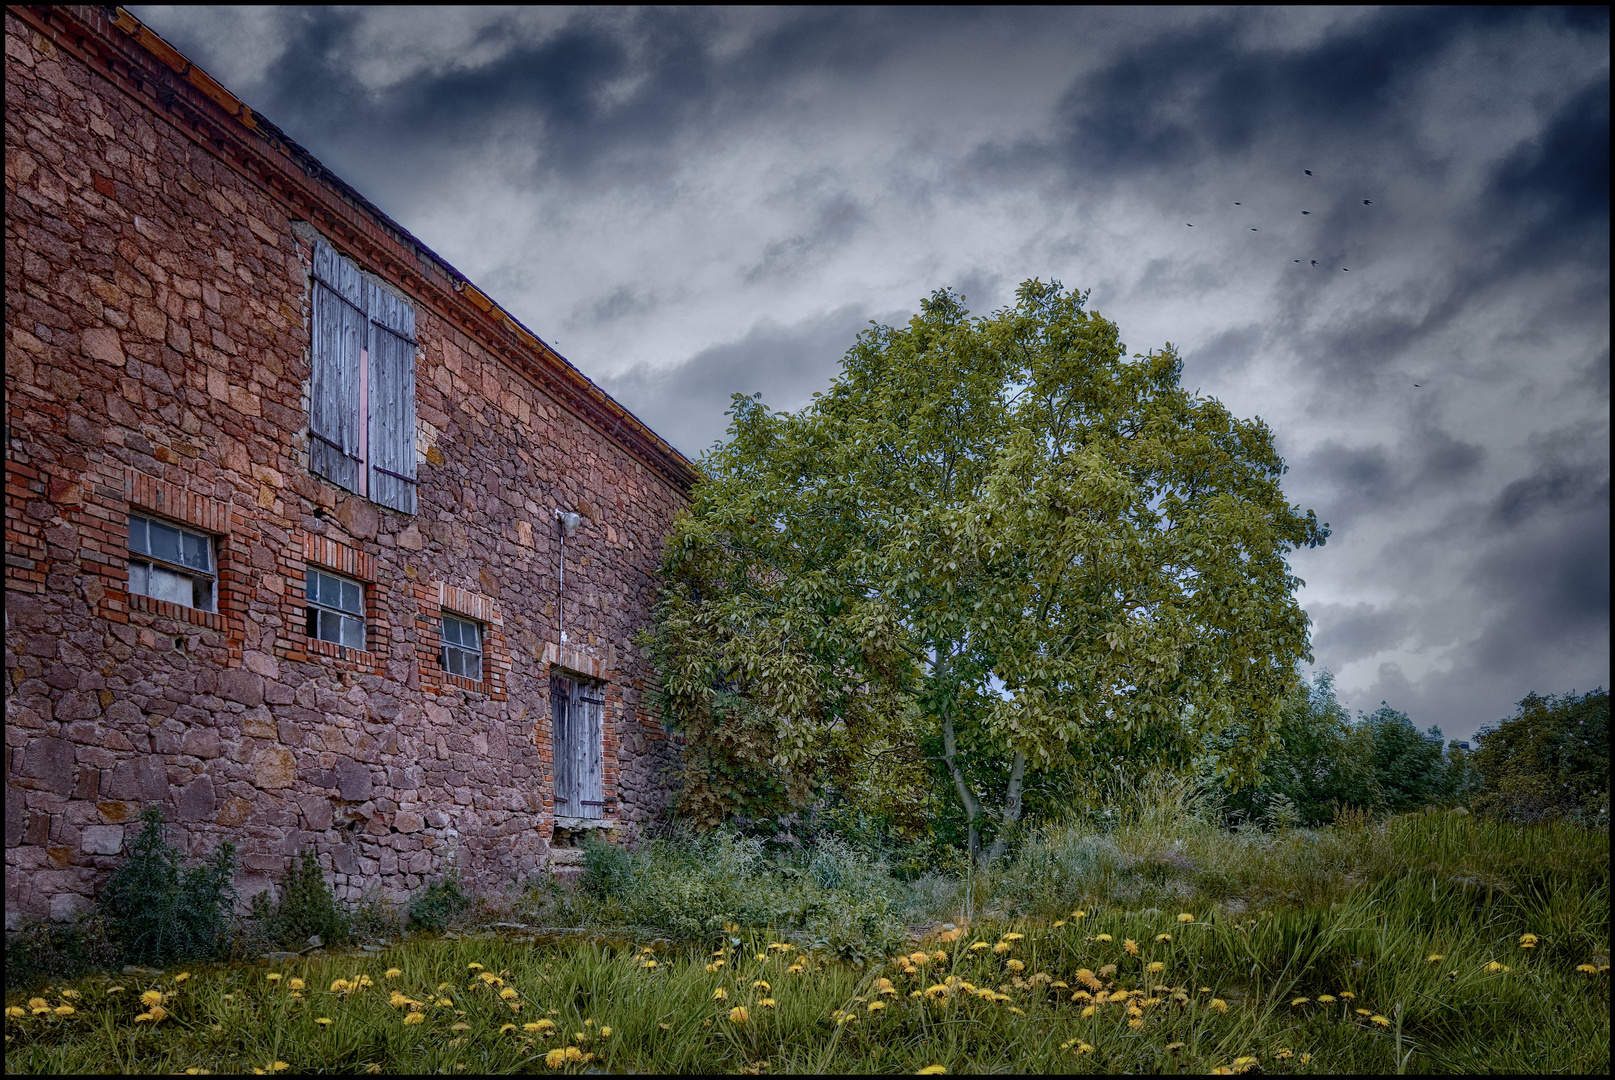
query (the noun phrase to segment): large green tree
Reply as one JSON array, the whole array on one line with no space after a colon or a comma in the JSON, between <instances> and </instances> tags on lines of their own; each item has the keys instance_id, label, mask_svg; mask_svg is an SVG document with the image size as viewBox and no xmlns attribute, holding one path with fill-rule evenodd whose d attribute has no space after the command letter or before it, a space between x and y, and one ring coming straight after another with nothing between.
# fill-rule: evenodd
<instances>
[{"instance_id":1,"label":"large green tree","mask_svg":"<svg viewBox=\"0 0 1615 1080\"><path fill-rule=\"evenodd\" d=\"M1013 306L973 319L955 294L939 290L905 327L875 326L858 337L831 388L798 413L781 413L737 394L728 440L702 459L703 477L666 545L664 590L646 643L660 676L663 715L688 735L685 806L706 820L806 797L817 784L856 770L913 768L916 747L931 744L967 820L972 857L989 816L999 825L991 860L1020 816L1027 768L1187 762L1207 734L1238 724L1241 745L1219 756L1224 773L1251 777L1309 638L1286 552L1324 542L1328 527L1286 502L1279 483L1285 468L1262 421L1236 419L1218 401L1185 392L1173 348L1128 356L1115 324L1086 308L1086 294L1033 280L1021 286ZM981 784L971 756L1002 763L1003 784Z\"/></svg>"}]
</instances>

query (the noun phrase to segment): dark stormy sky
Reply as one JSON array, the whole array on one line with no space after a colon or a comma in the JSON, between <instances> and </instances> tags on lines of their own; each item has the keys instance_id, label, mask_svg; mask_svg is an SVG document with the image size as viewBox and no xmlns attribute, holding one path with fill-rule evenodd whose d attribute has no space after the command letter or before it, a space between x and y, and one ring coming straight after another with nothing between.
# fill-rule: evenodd
<instances>
[{"instance_id":1,"label":"dark stormy sky","mask_svg":"<svg viewBox=\"0 0 1615 1080\"><path fill-rule=\"evenodd\" d=\"M1605 9L1002 10L136 9L136 13L460 269L690 456L722 436L729 393L761 391L773 407L799 408L836 373L838 359L869 320L903 320L932 289L950 285L985 314L1034 276L1092 290L1091 306L1119 322L1131 350L1177 344L1188 385L1271 423L1290 468L1286 492L1335 527L1327 547L1295 555L1319 665L1332 669L1348 705L1370 710L1383 700L1459 738L1506 714L1526 692L1584 691L1609 682L1609 21Z\"/></svg>"}]
</instances>

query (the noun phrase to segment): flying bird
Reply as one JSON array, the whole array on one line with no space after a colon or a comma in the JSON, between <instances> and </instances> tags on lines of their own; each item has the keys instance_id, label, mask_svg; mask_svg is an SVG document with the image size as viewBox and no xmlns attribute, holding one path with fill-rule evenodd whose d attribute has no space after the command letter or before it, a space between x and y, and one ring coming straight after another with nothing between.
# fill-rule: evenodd
<instances>
[{"instance_id":1,"label":"flying bird","mask_svg":"<svg viewBox=\"0 0 1615 1080\"><path fill-rule=\"evenodd\" d=\"M1344 268L1345 267L1342 268L1343 272L1349 272L1349 268Z\"/></svg>"},{"instance_id":2,"label":"flying bird","mask_svg":"<svg viewBox=\"0 0 1615 1080\"><path fill-rule=\"evenodd\" d=\"M1243 204L1237 201L1233 203L1235 204L1234 205L1238 206Z\"/></svg>"},{"instance_id":3,"label":"flying bird","mask_svg":"<svg viewBox=\"0 0 1615 1080\"><path fill-rule=\"evenodd\" d=\"M1371 200L1365 200L1367 199L1363 200L1363 205L1371 205Z\"/></svg>"},{"instance_id":4,"label":"flying bird","mask_svg":"<svg viewBox=\"0 0 1615 1080\"><path fill-rule=\"evenodd\" d=\"M1314 268L1318 265L1316 260L1311 260L1311 264Z\"/></svg>"},{"instance_id":5,"label":"flying bird","mask_svg":"<svg viewBox=\"0 0 1615 1080\"><path fill-rule=\"evenodd\" d=\"M1193 227L1192 223L1186 223L1187 227Z\"/></svg>"},{"instance_id":6,"label":"flying bird","mask_svg":"<svg viewBox=\"0 0 1615 1080\"><path fill-rule=\"evenodd\" d=\"M1298 259L1296 259L1292 261L1298 264L1302 261Z\"/></svg>"},{"instance_id":7,"label":"flying bird","mask_svg":"<svg viewBox=\"0 0 1615 1080\"><path fill-rule=\"evenodd\" d=\"M1313 174L1311 170L1304 170L1305 174L1309 176L1312 176Z\"/></svg>"},{"instance_id":8,"label":"flying bird","mask_svg":"<svg viewBox=\"0 0 1615 1080\"><path fill-rule=\"evenodd\" d=\"M1253 227L1250 231L1259 231L1258 229Z\"/></svg>"},{"instance_id":9,"label":"flying bird","mask_svg":"<svg viewBox=\"0 0 1615 1080\"><path fill-rule=\"evenodd\" d=\"M1300 212L1304 215L1310 215L1311 213L1310 211L1306 211L1304 210Z\"/></svg>"},{"instance_id":10,"label":"flying bird","mask_svg":"<svg viewBox=\"0 0 1615 1080\"><path fill-rule=\"evenodd\" d=\"M1421 388L1421 384L1412 384L1417 388Z\"/></svg>"}]
</instances>

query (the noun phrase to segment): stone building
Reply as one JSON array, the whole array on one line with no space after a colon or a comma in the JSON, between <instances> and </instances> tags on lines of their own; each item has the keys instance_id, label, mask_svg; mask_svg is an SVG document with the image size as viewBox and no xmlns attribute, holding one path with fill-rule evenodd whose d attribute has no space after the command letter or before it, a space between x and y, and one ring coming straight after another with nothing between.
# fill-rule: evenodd
<instances>
[{"instance_id":1,"label":"stone building","mask_svg":"<svg viewBox=\"0 0 1615 1080\"><path fill-rule=\"evenodd\" d=\"M132 839L141 806L160 803L193 858L227 839L239 846L243 898L275 882L298 850L313 848L341 896L407 896L453 865L484 890L576 860L575 839L596 827L627 840L664 808L677 749L645 704L649 671L633 640L651 604L660 545L694 478L691 464L437 256L128 13L112 8L27 6L5 10L6 564L6 916L67 916L84 907Z\"/></svg>"}]
</instances>

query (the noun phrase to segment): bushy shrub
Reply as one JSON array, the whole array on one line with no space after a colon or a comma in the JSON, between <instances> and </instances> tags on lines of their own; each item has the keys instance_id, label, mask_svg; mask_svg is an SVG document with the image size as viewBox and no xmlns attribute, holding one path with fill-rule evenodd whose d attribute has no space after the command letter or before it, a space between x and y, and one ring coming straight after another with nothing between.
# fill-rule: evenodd
<instances>
[{"instance_id":1,"label":"bushy shrub","mask_svg":"<svg viewBox=\"0 0 1615 1080\"><path fill-rule=\"evenodd\" d=\"M143 829L134 841L128 859L113 872L101 894L101 907L127 962L162 967L176 960L210 958L226 952L235 894L232 882L235 864L235 845L222 842L207 862L182 871L179 851L165 839L165 817L160 807L148 806L142 812Z\"/></svg>"},{"instance_id":2,"label":"bushy shrub","mask_svg":"<svg viewBox=\"0 0 1615 1080\"><path fill-rule=\"evenodd\" d=\"M651 841L632 851L589 838L584 844L586 873L581 886L594 901L591 914L596 922L641 927L682 941L718 936L725 924L775 928L804 944L858 960L888 952L902 944L906 929L894 910L895 881L878 865L833 836L826 836L790 859L770 860L760 839L717 830L700 836L686 834Z\"/></svg>"},{"instance_id":3,"label":"bushy shrub","mask_svg":"<svg viewBox=\"0 0 1615 1080\"><path fill-rule=\"evenodd\" d=\"M1583 695L1541 696L1532 693L1520 702L1515 716L1482 730L1479 749L1471 756L1485 787L1471 803L1478 814L1529 824L1561 817L1580 824L1607 826L1609 814L1609 692L1601 689Z\"/></svg>"},{"instance_id":4,"label":"bushy shrub","mask_svg":"<svg viewBox=\"0 0 1615 1080\"><path fill-rule=\"evenodd\" d=\"M8 990L27 989L47 979L60 980L73 978L88 971L115 967L120 961L119 951L110 937L106 919L100 915L90 915L65 924L55 924L38 920L27 921L7 935L5 943L5 982Z\"/></svg>"},{"instance_id":5,"label":"bushy shrub","mask_svg":"<svg viewBox=\"0 0 1615 1080\"><path fill-rule=\"evenodd\" d=\"M316 857L311 850L304 850L283 881L278 902L271 902L267 890L252 897L251 913L265 937L286 947L301 946L313 936L318 936L325 945L342 944L351 937L351 918L340 908L327 884Z\"/></svg>"},{"instance_id":6,"label":"bushy shrub","mask_svg":"<svg viewBox=\"0 0 1615 1080\"><path fill-rule=\"evenodd\" d=\"M411 901L408 911L409 926L440 933L470 906L471 898L460 886L457 873L450 871L441 881L435 882Z\"/></svg>"}]
</instances>

